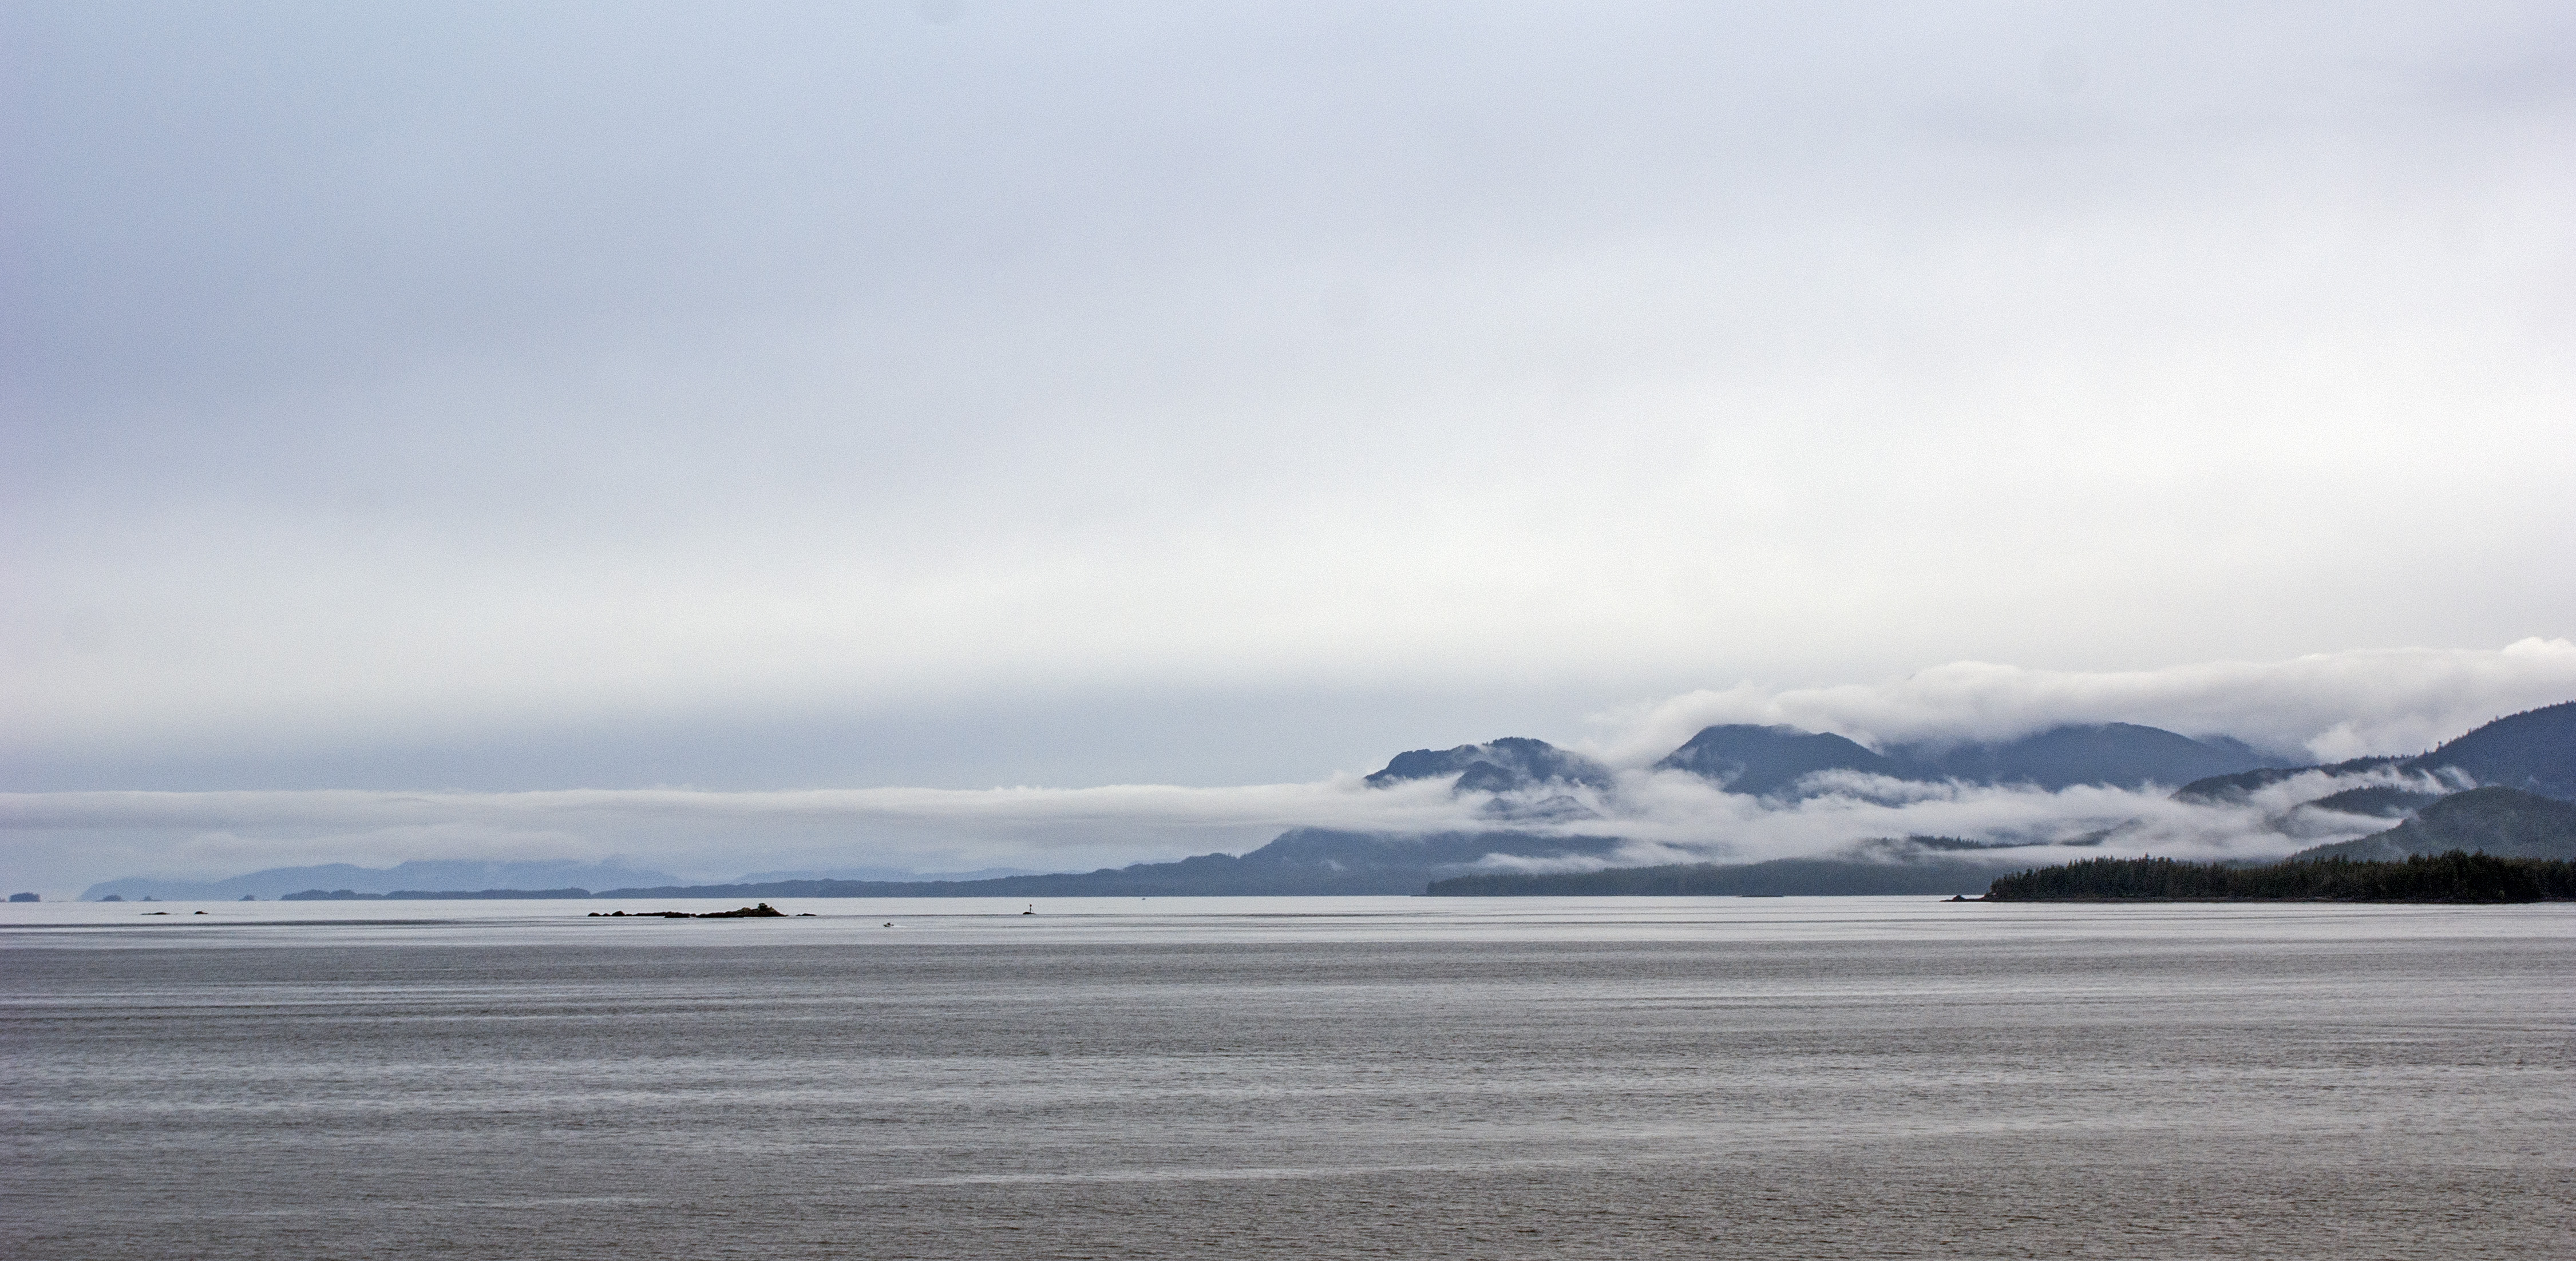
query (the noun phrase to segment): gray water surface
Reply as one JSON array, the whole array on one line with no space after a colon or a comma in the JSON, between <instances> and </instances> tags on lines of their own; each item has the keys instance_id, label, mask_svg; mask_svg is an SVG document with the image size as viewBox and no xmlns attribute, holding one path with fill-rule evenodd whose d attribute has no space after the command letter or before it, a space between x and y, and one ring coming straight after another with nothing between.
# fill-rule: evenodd
<instances>
[{"instance_id":1,"label":"gray water surface","mask_svg":"<svg viewBox=\"0 0 2576 1261\"><path fill-rule=\"evenodd\" d=\"M2566 1257L2576 1243L2576 907L1996 906L1903 899L1356 899L1058 900L1038 907L947 901L782 903L818 919L602 922L599 903L206 904L13 907L0 926L8 1118L6 1253L27 1258L541 1256L710 1257Z\"/></svg>"}]
</instances>

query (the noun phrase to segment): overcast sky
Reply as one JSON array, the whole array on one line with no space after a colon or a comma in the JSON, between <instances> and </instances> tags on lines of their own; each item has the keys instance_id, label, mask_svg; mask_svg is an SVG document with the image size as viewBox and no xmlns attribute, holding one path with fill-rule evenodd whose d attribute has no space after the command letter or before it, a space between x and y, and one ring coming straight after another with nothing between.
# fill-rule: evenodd
<instances>
[{"instance_id":1,"label":"overcast sky","mask_svg":"<svg viewBox=\"0 0 2576 1261\"><path fill-rule=\"evenodd\" d=\"M1867 726L1831 689L1911 699L1913 731L1994 721L1995 709L1929 712L1917 672L1995 662L2051 721L2157 720L2317 751L2418 747L2509 708L2576 697L2564 641L2576 625L2576 10L2562 3L1659 5L616 4L0 5L5 94L0 789L754 789L1319 783L1406 749L1525 734L1614 750L1713 714ZM2208 699L2210 679L2334 679L2264 692L2298 716ZM2190 679L2162 692L2083 682Z\"/></svg>"}]
</instances>

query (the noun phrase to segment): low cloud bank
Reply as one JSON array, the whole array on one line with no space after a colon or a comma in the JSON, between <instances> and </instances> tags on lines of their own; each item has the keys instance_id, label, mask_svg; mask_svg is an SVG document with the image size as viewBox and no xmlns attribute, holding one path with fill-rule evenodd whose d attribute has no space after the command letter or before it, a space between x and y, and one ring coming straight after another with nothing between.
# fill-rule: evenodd
<instances>
[{"instance_id":1,"label":"low cloud bank","mask_svg":"<svg viewBox=\"0 0 2576 1261\"><path fill-rule=\"evenodd\" d=\"M2528 638L2498 650L2450 649L2354 650L2269 662L2211 662L2129 672L2052 671L1978 662L1946 663L1891 682L1776 690L1748 683L1724 690L1702 690L1603 716L1604 734L1584 746L1613 765L1642 766L1662 756L1705 726L1722 723L1781 724L1844 735L1869 745L2009 739L2060 725L2120 721L2160 727L2197 737L2225 734L2294 758L2327 762L2368 755L2418 753L2494 718L2576 697L2576 641Z\"/></svg>"},{"instance_id":2,"label":"low cloud bank","mask_svg":"<svg viewBox=\"0 0 2576 1261\"><path fill-rule=\"evenodd\" d=\"M59 891L126 874L221 877L267 867L339 861L374 866L425 858L620 858L701 879L726 879L757 868L865 863L921 870L985 866L1067 871L1256 847L1292 825L1397 832L1508 830L1627 837L1615 864L1758 860L1836 852L1872 838L1936 835L2028 849L2033 861L2068 845L2087 853L2260 856L2379 830L2389 822L2292 808L2299 801L2385 777L2303 777L2235 803L2176 802L2160 792L2084 787L2059 791L1914 783L1854 775L1820 782L1824 793L1790 804L1727 793L1687 773L1630 771L1609 788L1569 794L1451 794L1445 779L1371 790L1352 780L1229 788L1128 787L962 791L911 789L726 792L673 790L488 793L294 792L244 793L107 792L0 795L0 846L19 879Z\"/></svg>"},{"instance_id":3,"label":"low cloud bank","mask_svg":"<svg viewBox=\"0 0 2576 1261\"><path fill-rule=\"evenodd\" d=\"M1691 693L1620 716L1622 729L1588 747L1621 768L1609 783L1509 793L1454 792L1447 777L1370 789L1356 775L1309 783L1193 788L1158 785L970 790L894 788L727 792L678 789L515 792L89 792L0 794L0 878L56 896L98 880L135 875L212 879L269 867L337 862L382 866L413 859L622 859L696 880L723 880L756 870L861 864L916 871L1008 867L1055 872L1253 849L1292 826L1404 833L1493 830L1619 836L1629 843L1608 862L1749 861L1839 853L1877 838L1949 837L2038 863L2099 854L2261 858L2380 831L2392 822L2305 805L2346 787L2426 787L2391 769L2350 776L2304 773L2229 802L2176 800L2165 787L2041 789L1900 781L1844 772L1815 777L1793 802L1732 794L1687 773L1643 769L1708 722L1784 723L1879 743L2006 738L2063 723L2135 721L2200 735L2225 734L2323 761L2370 753L2420 751L2502 714L2576 696L2576 643L2531 638L2497 651L2405 650L2327 654L2274 663L2220 663L2093 675L1958 662L1877 686Z\"/></svg>"},{"instance_id":4,"label":"low cloud bank","mask_svg":"<svg viewBox=\"0 0 2576 1261\"><path fill-rule=\"evenodd\" d=\"M130 874L214 878L272 866L344 861L373 866L423 858L623 858L698 879L722 879L763 868L872 864L921 870L1003 866L1063 871L1257 847L1286 828L1300 825L1414 832L1490 825L1469 801L1453 799L1438 782L1371 791L1352 778L1318 783L1207 788L1146 785L1067 789L946 790L914 788L733 792L674 789L490 793L333 790L256 792L94 792L0 794L0 860L20 883L54 890Z\"/></svg>"}]
</instances>

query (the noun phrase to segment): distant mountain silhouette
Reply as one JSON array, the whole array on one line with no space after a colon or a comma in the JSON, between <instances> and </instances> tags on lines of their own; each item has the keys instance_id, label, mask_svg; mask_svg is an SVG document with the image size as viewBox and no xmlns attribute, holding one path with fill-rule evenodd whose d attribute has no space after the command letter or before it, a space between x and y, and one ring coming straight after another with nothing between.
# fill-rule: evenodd
<instances>
[{"instance_id":1,"label":"distant mountain silhouette","mask_svg":"<svg viewBox=\"0 0 2576 1261\"><path fill-rule=\"evenodd\" d=\"M2215 775L2185 783L2174 795L2176 800L2207 802L2241 801L2256 791L2307 773L2320 771L2337 776L2350 775L2387 767L2400 767L2410 759L2400 756L2374 756L2321 765L2266 767L2230 774Z\"/></svg>"},{"instance_id":2,"label":"distant mountain silhouette","mask_svg":"<svg viewBox=\"0 0 2576 1261\"><path fill-rule=\"evenodd\" d=\"M1540 858L1607 855L1623 843L1610 837L1547 837L1515 832L1453 833L1411 836L1303 828L1287 831L1266 845L1242 856L1213 853L1179 860L1088 872L959 881L789 881L748 884L611 889L593 896L624 898L653 897L768 898L797 897L1035 897L1421 894L1429 880L1466 871L1489 855Z\"/></svg>"},{"instance_id":3,"label":"distant mountain silhouette","mask_svg":"<svg viewBox=\"0 0 2576 1261\"><path fill-rule=\"evenodd\" d=\"M246 895L267 900L306 890L346 890L362 894L384 894L399 890L545 889L670 882L669 873L632 866L614 859L595 862L563 860L499 861L455 860L413 860L388 868L368 868L345 863L267 869L208 883L135 876L92 885L79 896L84 901L116 895L130 901L148 896L163 900L236 900Z\"/></svg>"},{"instance_id":4,"label":"distant mountain silhouette","mask_svg":"<svg viewBox=\"0 0 2576 1261\"><path fill-rule=\"evenodd\" d=\"M344 888L334 890L312 889L279 895L278 901L439 900L564 900L591 897L588 890L577 887L539 889L511 888L491 888L476 890L397 890L386 893L366 893Z\"/></svg>"},{"instance_id":5,"label":"distant mountain silhouette","mask_svg":"<svg viewBox=\"0 0 2576 1261\"><path fill-rule=\"evenodd\" d=\"M2455 769L2467 772L2479 785L2512 788L2564 801L2576 799L2576 702L2568 702L2501 717L2412 760L2411 766L2426 770Z\"/></svg>"},{"instance_id":6,"label":"distant mountain silhouette","mask_svg":"<svg viewBox=\"0 0 2576 1261\"><path fill-rule=\"evenodd\" d=\"M1901 778L1918 778L1911 770L1841 735L1807 732L1794 727L1733 724L1706 727L1654 766L1657 770L1680 769L1709 780L1728 791L1751 795L1771 795L1818 771L1845 770Z\"/></svg>"},{"instance_id":7,"label":"distant mountain silhouette","mask_svg":"<svg viewBox=\"0 0 2576 1261\"><path fill-rule=\"evenodd\" d=\"M2424 754L2412 757L2369 757L2327 765L2266 769L2209 777L2185 784L2175 795L2180 800L2215 801L2242 800L2253 792L2310 771L2346 776L2376 769L2432 773L2457 772L2480 786L2507 787L2563 801L2576 800L2576 701L2521 712L2489 722Z\"/></svg>"},{"instance_id":8,"label":"distant mountain silhouette","mask_svg":"<svg viewBox=\"0 0 2576 1261\"><path fill-rule=\"evenodd\" d=\"M1513 794L1484 808L1496 830L1413 836L1297 828L1242 856L1220 853L1090 872L926 879L784 878L683 886L666 874L617 863L418 861L378 870L345 864L272 869L210 883L132 877L91 886L83 898L235 899L312 892L376 897L407 890L477 890L480 897L604 887L603 897L1001 897L1367 894L1413 894L1434 881L1469 880L1446 890L1604 887L1630 879L1611 872L1525 878L1478 867L1487 857L1601 859L1623 843L1609 836L1552 837L1507 829L1582 819L1616 786L1616 776L1601 763L1535 739L1511 737L1473 745L1402 752L1365 781L1373 787L1454 776L1453 791ZM2051 791L2085 783L2127 787L2183 782L2178 798L2224 802L2313 769L2343 775L2383 769L2444 773L2495 786L2442 798L2402 786L2348 787L2308 804L2320 809L2412 820L2377 836L2308 852L2369 857L2483 848L2492 854L2566 857L2568 799L2576 798L2576 701L2500 718L2416 758L2362 758L2325 767L2288 767L2233 739L2200 739L2129 723L2064 726L2005 741L1870 749L1847 737L1784 726L1724 724L1706 727L1653 767L1696 774L1735 793L1791 797L1818 771L1849 771L1903 780L2032 785ZM1917 855L1979 848L1976 842L1915 838L1833 858L1782 860L1786 864L1698 865L1639 880L1662 887L1761 892L1939 891L1887 885L1918 879L1945 888L1944 863L1991 867L1990 861Z\"/></svg>"},{"instance_id":9,"label":"distant mountain silhouette","mask_svg":"<svg viewBox=\"0 0 2576 1261\"><path fill-rule=\"evenodd\" d=\"M1985 785L2031 785L2051 791L2085 783L2133 788L2152 783L2181 783L2205 776L2280 764L2278 760L2230 738L2199 740L2135 723L2062 726L2004 742L1891 746L1883 755L1845 737L1784 726L1722 725L1707 727L1655 767L1690 771L1737 793L1777 795L1818 771L1843 770L1916 781L1957 781Z\"/></svg>"},{"instance_id":10,"label":"distant mountain silhouette","mask_svg":"<svg viewBox=\"0 0 2576 1261\"><path fill-rule=\"evenodd\" d=\"M2084 783L2136 788L2149 783L2183 783L2214 775L2280 766L2282 762L2230 738L2199 740L2135 723L2062 726L2004 742L1901 745L1880 753L1844 736L1781 725L1723 724L1706 727L1652 767L1696 774L1731 792L1760 796L1792 793L1807 776L1826 771L1847 771L1904 780L2033 785L2050 791ZM1611 788L1616 780L1607 766L1530 738L1505 738L1482 744L1402 752L1364 782L1373 787L1453 776L1455 792L1523 792L1544 786ZM1582 812L1569 797L1553 809L1559 817Z\"/></svg>"},{"instance_id":11,"label":"distant mountain silhouette","mask_svg":"<svg viewBox=\"0 0 2576 1261\"><path fill-rule=\"evenodd\" d=\"M2306 808L2328 810L2350 814L2395 818L2411 816L2426 806L2442 799L2444 794L2381 785L2347 789L2304 804Z\"/></svg>"},{"instance_id":12,"label":"distant mountain silhouette","mask_svg":"<svg viewBox=\"0 0 2576 1261\"><path fill-rule=\"evenodd\" d=\"M2157 728L2127 723L2062 726L2004 742L1935 747L1901 746L1889 749L1890 758L1929 777L1990 784L2030 784L2050 791L2087 783L2135 789L2153 783L2177 785L2212 776L2284 764L2230 737L2200 740Z\"/></svg>"},{"instance_id":13,"label":"distant mountain silhouette","mask_svg":"<svg viewBox=\"0 0 2576 1261\"><path fill-rule=\"evenodd\" d=\"M2413 855L2435 855L2454 850L2486 853L2496 857L2576 860L2576 805L2511 788L2483 787L2446 796L2422 808L2414 818L2393 829L2351 841L2310 848L2293 855L2293 859L2346 858L2369 861L2390 861Z\"/></svg>"},{"instance_id":14,"label":"distant mountain silhouette","mask_svg":"<svg viewBox=\"0 0 2576 1261\"><path fill-rule=\"evenodd\" d=\"M1370 787L1385 787L1402 782L1459 775L1455 791L1516 791L1556 784L1609 789L1614 781L1610 771L1599 763L1532 738L1506 737L1483 744L1464 745L1445 750L1414 750L1396 755L1385 768L1364 778Z\"/></svg>"},{"instance_id":15,"label":"distant mountain silhouette","mask_svg":"<svg viewBox=\"0 0 2576 1261\"><path fill-rule=\"evenodd\" d=\"M750 884L799 880L844 880L913 882L938 880L959 881L1044 873L1027 868L1013 867L988 867L971 870L922 872L905 868L876 866L842 866L838 867L759 871L736 876L724 884Z\"/></svg>"}]
</instances>

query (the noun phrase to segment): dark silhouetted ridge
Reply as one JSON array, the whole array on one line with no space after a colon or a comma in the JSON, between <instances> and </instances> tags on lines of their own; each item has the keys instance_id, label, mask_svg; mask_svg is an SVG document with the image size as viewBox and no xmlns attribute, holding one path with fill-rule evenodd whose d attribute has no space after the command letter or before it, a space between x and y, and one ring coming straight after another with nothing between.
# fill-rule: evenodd
<instances>
[{"instance_id":1,"label":"dark silhouetted ridge","mask_svg":"<svg viewBox=\"0 0 2576 1261\"><path fill-rule=\"evenodd\" d=\"M1822 771L1843 770L1900 778L1914 778L1907 768L1847 738L1829 733L1810 733L1794 727L1733 724L1706 727L1655 765L1655 769L1679 769L1709 780L1730 792L1767 796L1792 786L1803 777Z\"/></svg>"},{"instance_id":2,"label":"dark silhouetted ridge","mask_svg":"<svg viewBox=\"0 0 2576 1261\"><path fill-rule=\"evenodd\" d=\"M2382 785L2349 789L2306 803L2309 808L2329 810L2350 814L2394 818L2410 816L2426 806L2443 799L2443 794Z\"/></svg>"},{"instance_id":3,"label":"dark silhouetted ridge","mask_svg":"<svg viewBox=\"0 0 2576 1261\"><path fill-rule=\"evenodd\" d=\"M2510 788L2476 788L2444 797L2422 807L2414 818L2395 828L2356 840L2306 849L2291 857L2295 859L2326 859L2393 860L2458 850L2501 857L2576 859L2576 805Z\"/></svg>"},{"instance_id":4,"label":"dark silhouetted ridge","mask_svg":"<svg viewBox=\"0 0 2576 1261\"><path fill-rule=\"evenodd\" d=\"M2202 778L2185 784L2176 794L2178 800L2215 802L2240 801L2260 789L2312 771L2340 777L2381 769L2463 776L2475 786L2508 788L2563 801L2576 801L2576 702L2566 702L2514 714L2489 722L2426 753L2411 757L2368 757L2327 765L2261 769ZM2329 808L2348 809L2356 799Z\"/></svg>"},{"instance_id":5,"label":"dark silhouetted ridge","mask_svg":"<svg viewBox=\"0 0 2576 1261\"><path fill-rule=\"evenodd\" d=\"M2009 741L1946 747L1908 746L1889 750L1891 758L1911 767L1917 776L1989 784L2028 784L2050 790L2089 784L2134 788L2156 783L2180 785L2213 776L2277 766L2281 762L2232 739L2200 740L2162 729L2127 723L2062 726Z\"/></svg>"},{"instance_id":6,"label":"dark silhouetted ridge","mask_svg":"<svg viewBox=\"0 0 2576 1261\"><path fill-rule=\"evenodd\" d=\"M417 900L509 900L532 899L578 899L592 896L588 890L575 887L553 889L500 889L432 891L428 890L398 890L382 893L359 892L346 889L331 890L311 889L280 895L278 901Z\"/></svg>"},{"instance_id":7,"label":"dark silhouetted ridge","mask_svg":"<svg viewBox=\"0 0 2576 1261\"><path fill-rule=\"evenodd\" d=\"M1609 788L1614 780L1606 766L1535 739L1508 736L1484 744L1464 745L1445 750L1415 750L1397 754L1385 768L1364 778L1370 787L1385 787L1402 782L1459 775L1458 791L1515 791L1554 783Z\"/></svg>"},{"instance_id":8,"label":"dark silhouetted ridge","mask_svg":"<svg viewBox=\"0 0 2576 1261\"><path fill-rule=\"evenodd\" d=\"M2409 768L2427 770L2455 769L2467 773L2481 786L2509 788L2560 800L2576 800L2576 701L2516 713L2486 724L2410 761Z\"/></svg>"},{"instance_id":9,"label":"dark silhouetted ridge","mask_svg":"<svg viewBox=\"0 0 2576 1261\"><path fill-rule=\"evenodd\" d=\"M2198 740L2158 728L2123 723L2058 727L2004 742L1899 745L1881 754L1843 736L1783 726L1721 725L1705 728L1655 767L1692 772L1733 792L1767 796L1795 790L1804 777L1825 771L1847 771L1913 781L1956 781L1984 785L2028 785L2052 791L2083 784L2136 788L2152 783L2179 784L2221 773L2240 773L2277 765L2279 761L2232 739Z\"/></svg>"},{"instance_id":10,"label":"dark silhouetted ridge","mask_svg":"<svg viewBox=\"0 0 2576 1261\"><path fill-rule=\"evenodd\" d=\"M2387 756L2358 758L2330 765L2259 768L2230 774L2214 775L2185 783L2173 796L2178 800L2216 803L2240 801L2259 790L2309 772L2323 772L2333 775L2350 775L2381 768L2398 766L2409 759Z\"/></svg>"}]
</instances>

